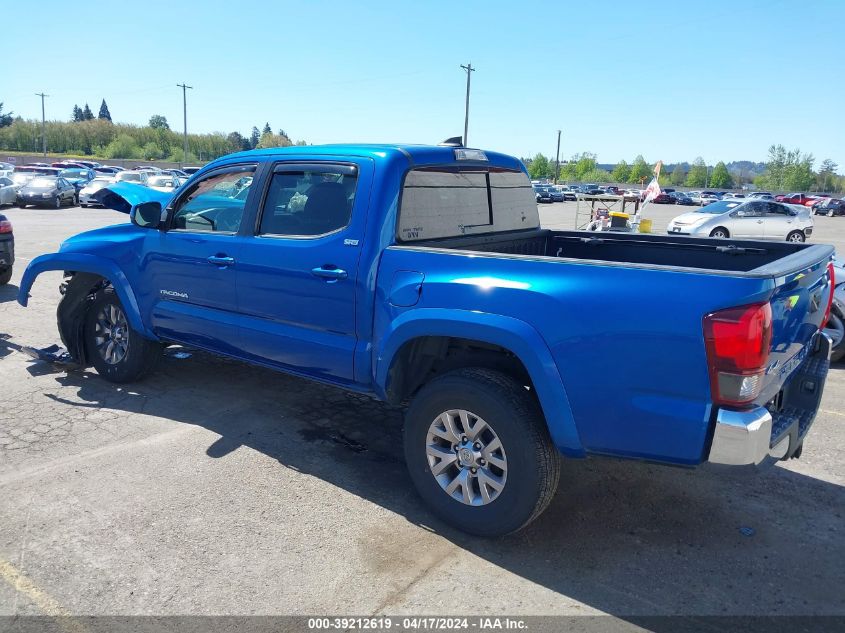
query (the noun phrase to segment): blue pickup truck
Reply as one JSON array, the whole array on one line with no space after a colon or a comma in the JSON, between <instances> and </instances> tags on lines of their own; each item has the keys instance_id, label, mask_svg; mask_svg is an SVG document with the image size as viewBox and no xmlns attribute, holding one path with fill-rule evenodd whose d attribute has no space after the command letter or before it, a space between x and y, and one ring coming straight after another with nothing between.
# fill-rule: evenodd
<instances>
[{"instance_id":1,"label":"blue pickup truck","mask_svg":"<svg viewBox=\"0 0 845 633\"><path fill-rule=\"evenodd\" d=\"M599 234L542 229L531 184L521 161L505 155L457 146L349 145L258 150L226 156L203 168L172 196L129 184L112 185L101 194L109 206L129 213L130 222L79 234L29 264L21 282L19 300L24 306L37 275L48 270L66 271L57 318L62 341L75 359L114 383L136 380L153 369L166 344L188 345L406 405L404 452L412 480L424 501L444 520L470 533L498 536L521 528L543 512L558 487L560 456L607 455L691 467L706 463L748 467L799 456L820 400L829 364L830 342L821 330L829 312L833 287L832 248L827 246L606 232Z\"/></svg>"}]
</instances>

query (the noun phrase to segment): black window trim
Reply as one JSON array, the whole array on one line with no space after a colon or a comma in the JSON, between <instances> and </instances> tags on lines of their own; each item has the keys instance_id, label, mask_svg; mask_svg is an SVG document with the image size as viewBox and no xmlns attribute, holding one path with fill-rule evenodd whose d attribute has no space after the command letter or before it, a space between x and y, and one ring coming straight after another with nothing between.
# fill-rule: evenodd
<instances>
[{"instance_id":1,"label":"black window trim","mask_svg":"<svg viewBox=\"0 0 845 633\"><path fill-rule=\"evenodd\" d=\"M259 169L259 162L248 162L224 165L210 170L204 174L193 183L191 188L186 189L179 194L167 207L167 219L165 229L166 232L189 233L235 236L240 233L240 227L238 231L202 231L186 229L173 228L173 222L178 205L182 202L194 185L209 178L229 173L234 173L248 171L251 167L253 178L253 184L256 181ZM247 214L249 200L253 193L251 190L250 193L244 202L244 206L241 224L243 227L243 220Z\"/></svg>"},{"instance_id":2,"label":"black window trim","mask_svg":"<svg viewBox=\"0 0 845 633\"><path fill-rule=\"evenodd\" d=\"M358 188L360 184L360 169L357 163L348 161L326 160L296 160L274 162L269 170L263 186L253 229L255 238L270 239L314 240L333 235L348 229L351 225L354 212L355 200L358 200ZM339 173L328 168L344 168L356 176L356 188L353 206L345 225L334 230L320 234L312 235L262 233L260 228L270 187L274 176L279 173L302 171L322 171L326 173Z\"/></svg>"}]
</instances>

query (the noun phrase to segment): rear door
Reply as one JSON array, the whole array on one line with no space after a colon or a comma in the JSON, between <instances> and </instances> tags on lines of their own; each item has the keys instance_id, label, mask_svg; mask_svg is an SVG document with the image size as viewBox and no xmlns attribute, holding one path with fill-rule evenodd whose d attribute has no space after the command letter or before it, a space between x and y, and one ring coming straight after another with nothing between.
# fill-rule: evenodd
<instances>
[{"instance_id":1,"label":"rear door","mask_svg":"<svg viewBox=\"0 0 845 633\"><path fill-rule=\"evenodd\" d=\"M326 380L353 382L353 358L356 344L355 299L359 278L358 263L373 174L373 163L366 159L277 162L268 178L254 233L244 246L238 261L238 297L242 319L241 340L246 354L256 360Z\"/></svg>"},{"instance_id":2,"label":"rear door","mask_svg":"<svg viewBox=\"0 0 845 633\"><path fill-rule=\"evenodd\" d=\"M774 202L762 202L766 209L765 222L766 239L773 240L785 240L787 235L796 228L796 213L785 205Z\"/></svg>"}]
</instances>

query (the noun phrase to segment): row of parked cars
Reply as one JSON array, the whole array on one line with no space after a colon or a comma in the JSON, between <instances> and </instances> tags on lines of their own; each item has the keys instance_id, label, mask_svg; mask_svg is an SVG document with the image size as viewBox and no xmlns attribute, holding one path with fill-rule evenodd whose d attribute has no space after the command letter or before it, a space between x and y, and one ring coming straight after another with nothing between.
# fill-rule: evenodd
<instances>
[{"instance_id":1,"label":"row of parked cars","mask_svg":"<svg viewBox=\"0 0 845 633\"><path fill-rule=\"evenodd\" d=\"M130 182L166 192L176 190L199 168L173 169L162 169L152 166L141 166L131 169L85 161L63 161L50 164L42 163L32 163L22 166L0 163L0 205L16 205L22 208L29 206L45 206L59 208L65 205L86 207L99 205L95 195L103 187L116 182Z\"/></svg>"}]
</instances>

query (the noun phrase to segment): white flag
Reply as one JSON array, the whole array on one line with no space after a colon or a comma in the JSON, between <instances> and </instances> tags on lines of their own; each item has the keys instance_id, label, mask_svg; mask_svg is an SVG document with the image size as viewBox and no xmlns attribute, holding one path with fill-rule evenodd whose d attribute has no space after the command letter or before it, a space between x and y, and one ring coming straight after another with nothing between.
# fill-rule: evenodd
<instances>
[{"instance_id":1,"label":"white flag","mask_svg":"<svg viewBox=\"0 0 845 633\"><path fill-rule=\"evenodd\" d=\"M657 178L653 178L646 189L643 204L646 204L662 193L662 191L658 183Z\"/></svg>"}]
</instances>

